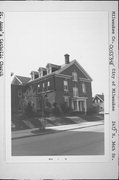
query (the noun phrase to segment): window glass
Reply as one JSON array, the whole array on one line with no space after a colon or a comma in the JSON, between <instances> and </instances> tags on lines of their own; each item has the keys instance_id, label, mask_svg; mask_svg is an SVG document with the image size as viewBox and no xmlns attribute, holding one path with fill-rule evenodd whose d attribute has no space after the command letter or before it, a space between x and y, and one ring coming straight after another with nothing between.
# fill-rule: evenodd
<instances>
[{"instance_id":1,"label":"window glass","mask_svg":"<svg viewBox=\"0 0 119 180\"><path fill-rule=\"evenodd\" d=\"M43 83L43 88L45 88L45 83Z\"/></svg>"},{"instance_id":2,"label":"window glass","mask_svg":"<svg viewBox=\"0 0 119 180\"><path fill-rule=\"evenodd\" d=\"M73 87L73 95L74 97L78 97L79 96L78 92L78 88L77 87Z\"/></svg>"},{"instance_id":3,"label":"window glass","mask_svg":"<svg viewBox=\"0 0 119 180\"><path fill-rule=\"evenodd\" d=\"M98 98L98 103L100 103L100 100Z\"/></svg>"},{"instance_id":4,"label":"window glass","mask_svg":"<svg viewBox=\"0 0 119 180\"><path fill-rule=\"evenodd\" d=\"M50 81L47 82L48 88L50 85Z\"/></svg>"},{"instance_id":5,"label":"window glass","mask_svg":"<svg viewBox=\"0 0 119 180\"><path fill-rule=\"evenodd\" d=\"M77 81L77 74L78 73L74 72L73 71L72 76L73 81Z\"/></svg>"},{"instance_id":6,"label":"window glass","mask_svg":"<svg viewBox=\"0 0 119 180\"><path fill-rule=\"evenodd\" d=\"M69 97L68 96L64 96L64 102L65 102L68 107L69 105Z\"/></svg>"},{"instance_id":7,"label":"window glass","mask_svg":"<svg viewBox=\"0 0 119 180\"><path fill-rule=\"evenodd\" d=\"M64 91L68 91L68 81L66 80L64 80Z\"/></svg>"},{"instance_id":8,"label":"window glass","mask_svg":"<svg viewBox=\"0 0 119 180\"><path fill-rule=\"evenodd\" d=\"M37 89L38 94L40 91L40 84L38 84Z\"/></svg>"},{"instance_id":9,"label":"window glass","mask_svg":"<svg viewBox=\"0 0 119 180\"><path fill-rule=\"evenodd\" d=\"M86 93L86 87L84 83L82 85L82 92L85 93Z\"/></svg>"}]
</instances>

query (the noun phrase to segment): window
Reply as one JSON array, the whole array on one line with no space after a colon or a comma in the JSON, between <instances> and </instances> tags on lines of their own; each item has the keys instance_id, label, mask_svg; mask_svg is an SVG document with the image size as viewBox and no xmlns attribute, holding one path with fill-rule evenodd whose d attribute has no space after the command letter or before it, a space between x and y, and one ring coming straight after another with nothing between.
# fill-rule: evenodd
<instances>
[{"instance_id":1,"label":"window","mask_svg":"<svg viewBox=\"0 0 119 180\"><path fill-rule=\"evenodd\" d=\"M68 96L64 96L64 102L65 102L68 107L69 105L69 97Z\"/></svg>"},{"instance_id":2,"label":"window","mask_svg":"<svg viewBox=\"0 0 119 180\"><path fill-rule=\"evenodd\" d=\"M78 88L77 87L73 87L73 97L78 97L79 96L78 92Z\"/></svg>"},{"instance_id":3,"label":"window","mask_svg":"<svg viewBox=\"0 0 119 180\"><path fill-rule=\"evenodd\" d=\"M64 91L68 91L68 81L66 80L64 80Z\"/></svg>"},{"instance_id":4,"label":"window","mask_svg":"<svg viewBox=\"0 0 119 180\"><path fill-rule=\"evenodd\" d=\"M100 100L98 98L98 103L100 103Z\"/></svg>"},{"instance_id":5,"label":"window","mask_svg":"<svg viewBox=\"0 0 119 180\"><path fill-rule=\"evenodd\" d=\"M40 91L40 84L38 84L37 89L38 94Z\"/></svg>"},{"instance_id":6,"label":"window","mask_svg":"<svg viewBox=\"0 0 119 180\"><path fill-rule=\"evenodd\" d=\"M45 87L45 83L43 83L43 90Z\"/></svg>"},{"instance_id":7,"label":"window","mask_svg":"<svg viewBox=\"0 0 119 180\"><path fill-rule=\"evenodd\" d=\"M39 77L38 74L35 74L34 77L34 79L37 79Z\"/></svg>"},{"instance_id":8,"label":"window","mask_svg":"<svg viewBox=\"0 0 119 180\"><path fill-rule=\"evenodd\" d=\"M75 111L77 111L78 107L77 106L77 101L72 101L72 109Z\"/></svg>"},{"instance_id":9,"label":"window","mask_svg":"<svg viewBox=\"0 0 119 180\"><path fill-rule=\"evenodd\" d=\"M50 85L50 81L48 81L47 84L48 88Z\"/></svg>"},{"instance_id":10,"label":"window","mask_svg":"<svg viewBox=\"0 0 119 180\"><path fill-rule=\"evenodd\" d=\"M78 73L74 72L73 71L72 76L73 81L77 81L77 74Z\"/></svg>"},{"instance_id":11,"label":"window","mask_svg":"<svg viewBox=\"0 0 119 180\"><path fill-rule=\"evenodd\" d=\"M22 97L22 90L20 88L18 91L18 97Z\"/></svg>"},{"instance_id":12,"label":"window","mask_svg":"<svg viewBox=\"0 0 119 180\"><path fill-rule=\"evenodd\" d=\"M85 93L86 93L86 87L84 83L82 85L82 92Z\"/></svg>"}]
</instances>

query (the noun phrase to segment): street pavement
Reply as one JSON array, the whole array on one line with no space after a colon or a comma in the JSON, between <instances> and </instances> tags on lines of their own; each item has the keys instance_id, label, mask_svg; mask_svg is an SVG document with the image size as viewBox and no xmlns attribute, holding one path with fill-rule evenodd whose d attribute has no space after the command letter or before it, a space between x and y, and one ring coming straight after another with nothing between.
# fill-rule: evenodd
<instances>
[{"instance_id":1,"label":"street pavement","mask_svg":"<svg viewBox=\"0 0 119 180\"><path fill-rule=\"evenodd\" d=\"M13 139L12 142L12 155L15 156L40 156L45 155L43 156L52 155L103 155L104 153L104 126L103 124L99 124L92 126L88 124L84 127L85 126L75 128L71 128L71 127L61 131L57 129L57 133L51 133L42 135L25 137L23 138Z\"/></svg>"},{"instance_id":2,"label":"street pavement","mask_svg":"<svg viewBox=\"0 0 119 180\"><path fill-rule=\"evenodd\" d=\"M78 124L76 124L62 125L58 126L46 127L45 130L41 130L38 128L28 129L24 130L14 131L12 133L12 139L24 138L25 137L34 136L46 134L53 133L61 132L67 130L73 129L82 128L93 126L96 126L104 123L103 119L102 121L90 122L82 122Z\"/></svg>"}]
</instances>

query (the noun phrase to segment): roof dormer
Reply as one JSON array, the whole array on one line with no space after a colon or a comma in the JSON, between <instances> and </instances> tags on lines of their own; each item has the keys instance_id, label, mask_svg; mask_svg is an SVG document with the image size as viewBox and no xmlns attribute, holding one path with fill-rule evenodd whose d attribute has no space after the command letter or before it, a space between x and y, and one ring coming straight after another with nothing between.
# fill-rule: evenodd
<instances>
[{"instance_id":1,"label":"roof dormer","mask_svg":"<svg viewBox=\"0 0 119 180\"><path fill-rule=\"evenodd\" d=\"M38 78L39 77L39 73L36 71L31 71L30 75L31 73L31 79L34 80Z\"/></svg>"},{"instance_id":2,"label":"roof dormer","mask_svg":"<svg viewBox=\"0 0 119 180\"><path fill-rule=\"evenodd\" d=\"M39 77L42 77L46 75L47 73L47 69L43 67L41 67L38 69Z\"/></svg>"},{"instance_id":3,"label":"roof dormer","mask_svg":"<svg viewBox=\"0 0 119 180\"><path fill-rule=\"evenodd\" d=\"M61 66L49 63L48 63L46 67L47 71L47 74L51 74L52 72L56 72L55 71L60 69L61 67Z\"/></svg>"}]
</instances>

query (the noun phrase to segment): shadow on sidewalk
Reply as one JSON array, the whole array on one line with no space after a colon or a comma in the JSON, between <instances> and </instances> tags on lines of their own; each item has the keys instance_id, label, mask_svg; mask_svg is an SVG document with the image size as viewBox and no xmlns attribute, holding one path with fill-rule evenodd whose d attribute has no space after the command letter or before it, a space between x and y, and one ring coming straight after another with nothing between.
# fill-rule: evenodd
<instances>
[{"instance_id":1,"label":"shadow on sidewalk","mask_svg":"<svg viewBox=\"0 0 119 180\"><path fill-rule=\"evenodd\" d=\"M30 132L33 133L35 135L41 135L43 134L54 133L58 131L59 133L61 130L47 129L37 129L39 130L34 130Z\"/></svg>"}]
</instances>

